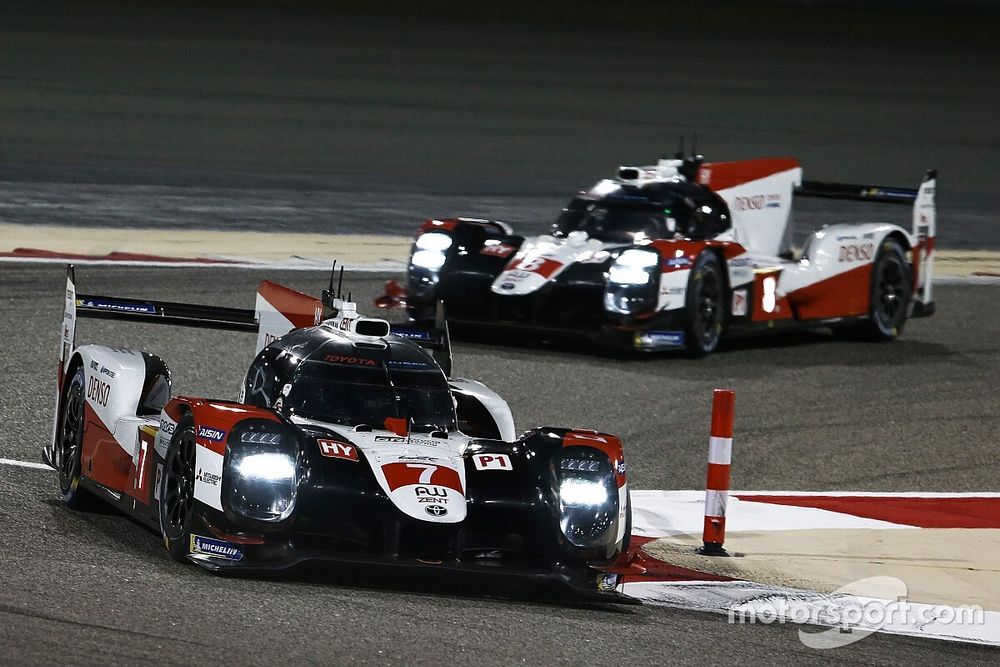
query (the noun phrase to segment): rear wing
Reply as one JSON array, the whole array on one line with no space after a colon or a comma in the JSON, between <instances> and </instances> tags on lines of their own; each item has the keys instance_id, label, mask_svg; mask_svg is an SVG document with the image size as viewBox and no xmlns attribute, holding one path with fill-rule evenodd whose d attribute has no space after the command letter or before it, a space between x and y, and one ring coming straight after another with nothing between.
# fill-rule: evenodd
<instances>
[{"instance_id":1,"label":"rear wing","mask_svg":"<svg viewBox=\"0 0 1000 667\"><path fill-rule=\"evenodd\" d=\"M74 266L68 265L64 314L60 351L60 386L75 347L76 321L81 318L105 319L244 332L258 334L257 351L291 330L319 324L325 316L321 300L269 281L262 282L257 288L256 305L254 310L205 305L77 293ZM451 370L451 353L449 331L441 311L432 329L408 325L391 325L391 333L407 338L430 350L448 376Z\"/></svg>"},{"instance_id":2,"label":"rear wing","mask_svg":"<svg viewBox=\"0 0 1000 667\"><path fill-rule=\"evenodd\" d=\"M914 259L921 266L920 275L919 300L922 307L932 307L932 285L934 253L936 233L936 206L935 199L937 170L927 170L920 185L917 189L802 180L802 185L794 190L797 197L813 197L907 205L912 207L912 234L915 238Z\"/></svg>"}]
</instances>

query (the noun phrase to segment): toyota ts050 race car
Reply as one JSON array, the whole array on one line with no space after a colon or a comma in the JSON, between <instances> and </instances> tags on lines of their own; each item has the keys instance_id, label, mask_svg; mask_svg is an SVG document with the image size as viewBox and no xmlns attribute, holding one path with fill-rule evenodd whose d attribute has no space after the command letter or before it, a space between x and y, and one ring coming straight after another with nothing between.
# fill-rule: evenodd
<instances>
[{"instance_id":1,"label":"toyota ts050 race car","mask_svg":"<svg viewBox=\"0 0 1000 667\"><path fill-rule=\"evenodd\" d=\"M522 237L502 222L463 218L429 220L419 229L410 254L406 287L389 282L387 295L376 302L380 307L406 306L413 321L427 321L439 300L444 302L449 321L584 335L603 345L642 351L682 348L699 357L714 351L724 333L829 326L881 340L896 338L909 316L930 314L935 223L935 172L928 172L918 190L804 181L799 163L790 158L708 163L699 157L664 159L651 166L619 168L616 178L603 180L573 199L544 236ZM812 234L798 255L789 247L792 194L912 205L912 230L886 223L834 224Z\"/></svg>"},{"instance_id":2,"label":"toyota ts050 race car","mask_svg":"<svg viewBox=\"0 0 1000 667\"><path fill-rule=\"evenodd\" d=\"M58 471L62 498L75 509L100 498L161 533L170 556L214 570L280 570L307 560L372 565L387 564L522 577L610 600L622 600L611 565L628 549L631 519L626 467L619 438L583 429L537 428L517 436L508 403L480 382L451 377L447 326L430 330L358 316L355 305L326 289L321 300L266 281L259 286L254 310L77 294L71 266L66 285L54 433L43 458ZM140 350L76 344L76 319L88 317L257 332L257 353L246 374L238 401L172 395L170 370L160 357Z\"/></svg>"}]
</instances>

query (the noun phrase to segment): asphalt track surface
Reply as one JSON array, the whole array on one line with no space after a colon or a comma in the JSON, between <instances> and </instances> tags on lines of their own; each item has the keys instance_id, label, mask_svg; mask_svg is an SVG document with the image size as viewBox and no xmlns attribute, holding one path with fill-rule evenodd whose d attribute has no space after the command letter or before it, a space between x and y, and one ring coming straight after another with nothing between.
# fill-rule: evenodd
<instances>
[{"instance_id":1,"label":"asphalt track surface","mask_svg":"<svg viewBox=\"0 0 1000 667\"><path fill-rule=\"evenodd\" d=\"M419 218L456 212L506 218L538 231L568 196L623 161L643 161L674 148L677 134L698 132L701 151L721 160L766 154L797 154L810 177L908 185L929 165L941 169L941 241L948 247L1000 247L996 233L999 57L994 43L962 40L962 20L938 36L908 37L722 27L610 28L298 14L265 10L135 9L142 6L4 3L0 11L0 220L31 223L102 222L114 227L195 226L265 230L408 233ZM880 635L826 654L805 649L792 626L728 626L723 617L659 608L595 608L515 596L482 596L478 587L343 573L306 573L281 581L217 577L169 561L155 535L116 514L74 514L59 504L54 473L0 464L0 661L11 663L235 662L593 664L832 662L935 664L995 662L995 649ZM701 488L711 389L726 385L738 391L734 487L750 489L996 491L1000 326L995 287L940 287L936 317L910 322L902 338L888 346L842 341L823 333L732 343L707 360L610 358L561 345L510 346L501 341L456 341L456 372L486 381L509 399L519 427L548 423L607 429L624 437L635 488ZM63 273L56 267L4 265L0 271L0 458L36 461L49 433ZM177 392L232 397L253 350L247 335L87 321L80 339L148 348L162 355L174 369ZM79 269L80 290L252 307L254 284L266 277L315 293L324 276L227 270ZM387 276L352 277L352 290L366 302Z\"/></svg>"},{"instance_id":2,"label":"asphalt track surface","mask_svg":"<svg viewBox=\"0 0 1000 667\"><path fill-rule=\"evenodd\" d=\"M444 660L495 663L658 664L668 662L709 664L774 662L969 663L996 660L995 649L878 635L832 653L814 652L799 643L796 628L727 625L725 617L661 608L605 608L564 604L473 585L310 572L279 580L221 578L169 561L157 536L120 515L80 514L61 506L54 472L0 465L0 582L0 647L11 662L132 662L148 658L172 663L309 661L437 664ZM962 491L996 490L994 435L1000 427L994 383L1000 372L1000 325L993 287L951 286L939 290L940 312L933 318L910 322L902 339L889 344L847 343L822 334L783 337L779 342L743 341L699 362L671 356L634 359L602 356L558 345L502 346L467 340L455 342L455 374L481 379L508 398L520 428L543 424L589 427L622 435L635 488L699 488L703 481L711 389L731 386L737 393L734 488ZM0 280L2 358L0 458L36 461L49 433L63 273L59 267L6 265ZM158 352L174 370L175 393L233 398L253 351L252 335L88 320L81 323L79 340L136 346ZM254 285L265 276L255 271L79 268L80 290L252 308ZM296 272L267 276L311 293L323 285L321 274ZM349 287L364 303L377 293L383 276L352 276Z\"/></svg>"}]
</instances>

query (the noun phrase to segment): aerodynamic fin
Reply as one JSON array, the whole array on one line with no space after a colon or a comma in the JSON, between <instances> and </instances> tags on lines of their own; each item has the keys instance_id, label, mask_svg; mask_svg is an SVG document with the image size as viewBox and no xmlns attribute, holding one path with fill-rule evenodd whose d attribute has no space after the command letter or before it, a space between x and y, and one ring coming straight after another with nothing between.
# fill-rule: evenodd
<instances>
[{"instance_id":1,"label":"aerodynamic fin","mask_svg":"<svg viewBox=\"0 0 1000 667\"><path fill-rule=\"evenodd\" d=\"M255 314L258 322L256 352L258 352L274 340L294 329L317 325L323 320L323 301L311 296L269 281L263 281L257 289Z\"/></svg>"}]
</instances>

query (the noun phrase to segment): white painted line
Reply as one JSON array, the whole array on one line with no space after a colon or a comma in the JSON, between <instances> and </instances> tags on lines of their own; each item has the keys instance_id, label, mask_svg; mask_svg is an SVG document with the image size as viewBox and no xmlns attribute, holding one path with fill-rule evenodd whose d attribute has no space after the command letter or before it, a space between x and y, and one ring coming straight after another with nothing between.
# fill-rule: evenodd
<instances>
[{"instance_id":1,"label":"white painted line","mask_svg":"<svg viewBox=\"0 0 1000 667\"><path fill-rule=\"evenodd\" d=\"M94 259L38 258L0 257L0 262L15 264L41 264L111 266L171 268L236 269L307 271L329 271L330 262L317 260L291 259L285 262L263 262L243 261L226 263L216 262L176 262ZM400 273L406 270L406 263L391 260L374 263L344 264L345 271L353 272L390 273Z\"/></svg>"},{"instance_id":2,"label":"white painted line","mask_svg":"<svg viewBox=\"0 0 1000 667\"><path fill-rule=\"evenodd\" d=\"M35 469L54 471L49 465L42 463L31 462L15 460L4 458L0 458L0 465L7 465Z\"/></svg>"}]
</instances>

